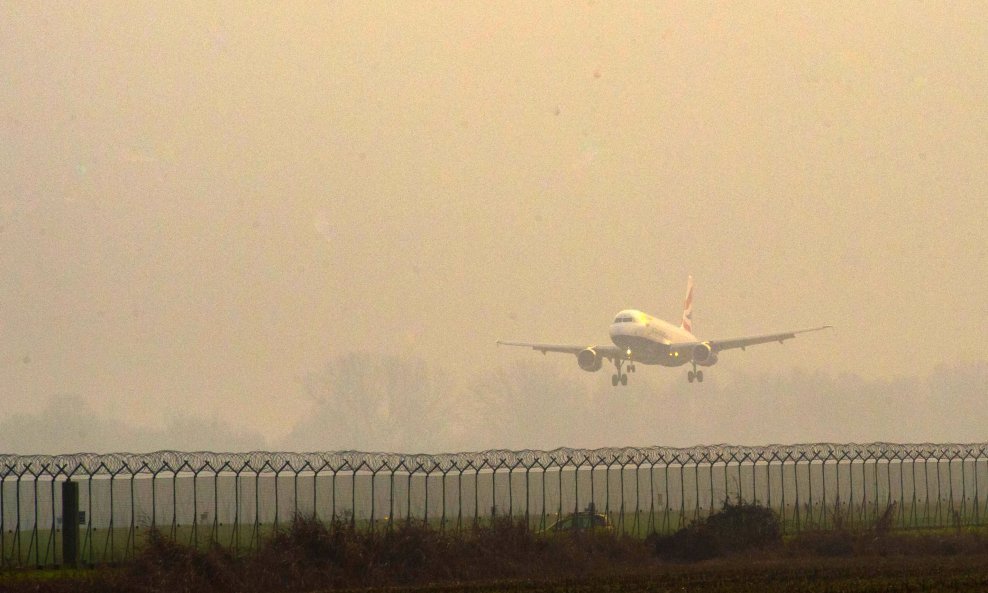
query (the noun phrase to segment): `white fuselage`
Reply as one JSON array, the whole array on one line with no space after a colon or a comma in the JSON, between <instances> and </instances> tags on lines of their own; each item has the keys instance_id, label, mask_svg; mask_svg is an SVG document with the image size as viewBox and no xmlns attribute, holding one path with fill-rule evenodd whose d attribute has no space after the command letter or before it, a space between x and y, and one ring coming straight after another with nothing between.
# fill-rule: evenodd
<instances>
[{"instance_id":1,"label":"white fuselage","mask_svg":"<svg viewBox=\"0 0 988 593\"><path fill-rule=\"evenodd\" d=\"M613 386L628 384L628 373L635 373L636 363L674 367L690 364L692 368L687 375L688 382L703 382L704 372L697 366L710 367L717 363L719 353L726 350L776 342L781 343L799 334L827 329L830 325L782 332L700 341L693 333L693 277L688 277L681 324L677 326L636 309L626 309L617 314L608 331L613 345L593 345L499 341L498 344L531 348L544 354L548 352L568 353L576 356L578 365L583 371L596 372L602 368L605 360L610 361L616 368L611 380Z\"/></svg>"},{"instance_id":2,"label":"white fuselage","mask_svg":"<svg viewBox=\"0 0 988 593\"><path fill-rule=\"evenodd\" d=\"M683 328L654 317L638 310L625 310L618 313L609 329L610 338L615 345L625 351L631 350L631 359L637 363L675 367L691 362L690 356L679 352L674 348L677 343L695 343L699 341L693 334Z\"/></svg>"}]
</instances>

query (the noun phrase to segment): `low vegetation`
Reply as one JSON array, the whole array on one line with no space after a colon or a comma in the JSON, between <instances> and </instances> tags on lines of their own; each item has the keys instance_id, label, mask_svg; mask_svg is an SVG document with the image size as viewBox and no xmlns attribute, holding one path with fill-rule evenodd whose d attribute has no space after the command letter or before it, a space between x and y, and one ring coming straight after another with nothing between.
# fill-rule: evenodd
<instances>
[{"instance_id":1,"label":"low vegetation","mask_svg":"<svg viewBox=\"0 0 988 593\"><path fill-rule=\"evenodd\" d=\"M894 583L896 578L932 583L945 576L940 567L946 563L958 567L949 577L964 582L951 590L988 590L988 575L982 570L988 555L988 542L979 532L959 531L895 534L879 521L869 530L814 531L783 538L778 518L769 510L756 504L727 502L721 511L667 536L652 536L644 540L623 536L606 529L545 534L534 533L523 523L504 518L490 525L450 534L410 522L385 531L369 532L354 529L349 522L324 523L301 516L269 538L259 550L237 557L222 547L196 550L153 532L136 557L123 564L81 571L0 573L0 591L105 591L110 593L312 591L375 587L418 589L538 590L547 589L635 591L666 588L711 591L788 590L793 583L848 579L847 583ZM856 586L840 590L870 591Z\"/></svg>"},{"instance_id":2,"label":"low vegetation","mask_svg":"<svg viewBox=\"0 0 988 593\"><path fill-rule=\"evenodd\" d=\"M722 556L726 554L745 552L758 549L782 546L782 530L777 516L770 509L751 503L726 501L722 510L702 520L697 521L669 536L653 536L648 538L658 555L668 559L698 561Z\"/></svg>"}]
</instances>

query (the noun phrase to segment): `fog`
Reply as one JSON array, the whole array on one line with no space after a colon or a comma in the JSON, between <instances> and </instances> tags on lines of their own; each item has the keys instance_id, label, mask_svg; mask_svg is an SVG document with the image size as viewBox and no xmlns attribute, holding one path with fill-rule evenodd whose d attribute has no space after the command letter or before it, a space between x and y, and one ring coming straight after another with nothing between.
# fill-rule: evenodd
<instances>
[{"instance_id":1,"label":"fog","mask_svg":"<svg viewBox=\"0 0 988 593\"><path fill-rule=\"evenodd\" d=\"M306 379L307 411L286 436L273 439L245 428L232 428L224 419L195 417L183 412L166 411L153 426L129 424L126 413L95 409L80 396L58 396L44 403L36 413L15 415L0 421L0 451L51 454L81 451L150 451L164 449L232 451L265 450L321 451L342 450L420 452L432 453L500 449L666 445L677 446L725 443L755 445L816 442L982 442L988 411L983 404L988 378L988 363L938 367L932 375L883 380L797 369L778 374L713 376L699 390L686 384L660 385L640 372L630 387L615 391L603 382L589 387L570 373L548 370L533 361L506 365L484 374L463 389L440 389L436 371L423 361L386 357L364 365L362 355L351 354L336 359Z\"/></svg>"},{"instance_id":2,"label":"fog","mask_svg":"<svg viewBox=\"0 0 988 593\"><path fill-rule=\"evenodd\" d=\"M101 450L297 448L431 451L481 448L872 440L983 440L988 289L988 108L988 26L980 3L848 5L680 4L413 4L346 2L307 5L109 3L5 3L0 13L0 450L18 452ZM678 320L686 275L696 276L695 332L705 340L831 324L837 330L723 354L702 386L686 384L685 370L640 367L627 388L611 389L607 372L584 374L571 357L495 347L497 339L605 344L612 314L627 307Z\"/></svg>"}]
</instances>

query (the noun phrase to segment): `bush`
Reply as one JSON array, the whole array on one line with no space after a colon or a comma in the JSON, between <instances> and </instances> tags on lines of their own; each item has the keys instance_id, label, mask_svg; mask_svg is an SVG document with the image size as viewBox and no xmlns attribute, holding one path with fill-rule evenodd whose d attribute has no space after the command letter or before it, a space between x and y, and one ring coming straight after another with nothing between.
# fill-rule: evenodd
<instances>
[{"instance_id":1,"label":"bush","mask_svg":"<svg viewBox=\"0 0 988 593\"><path fill-rule=\"evenodd\" d=\"M781 526L777 517L772 510L752 503L726 501L722 510L702 520L694 521L688 526L669 536L652 536L650 540L659 556L678 560L697 561L721 556L727 553L737 553L781 544Z\"/></svg>"},{"instance_id":2,"label":"bush","mask_svg":"<svg viewBox=\"0 0 988 593\"><path fill-rule=\"evenodd\" d=\"M160 591L192 592L212 590L224 590L237 580L238 562L228 551L218 546L205 550L198 550L178 543L162 534L155 528L148 532L147 542L130 563L120 573L110 573L112 582L103 590L142 591Z\"/></svg>"}]
</instances>

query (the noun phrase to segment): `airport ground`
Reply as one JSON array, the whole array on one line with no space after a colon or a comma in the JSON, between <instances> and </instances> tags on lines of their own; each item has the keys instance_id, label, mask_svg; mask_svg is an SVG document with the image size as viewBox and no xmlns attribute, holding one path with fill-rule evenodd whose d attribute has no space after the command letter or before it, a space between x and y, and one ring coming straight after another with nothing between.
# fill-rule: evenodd
<instances>
[{"instance_id":1,"label":"airport ground","mask_svg":"<svg viewBox=\"0 0 988 593\"><path fill-rule=\"evenodd\" d=\"M395 593L433 593L461 591L476 593L555 593L565 591L579 592L630 593L688 592L707 593L837 593L944 592L969 593L988 591L988 556L972 557L946 558L853 558L794 560L790 558L760 559L755 560L739 558L712 560L696 564L666 565L645 570L578 578L537 579L472 583L447 583L418 587L387 589Z\"/></svg>"},{"instance_id":2,"label":"airport ground","mask_svg":"<svg viewBox=\"0 0 988 593\"><path fill-rule=\"evenodd\" d=\"M442 581L427 584L340 588L312 588L293 584L283 589L275 587L269 591L354 591L386 590L395 593L497 592L512 593L604 592L609 593L695 592L702 593L807 593L840 592L854 593L923 592L945 592L970 593L988 591L988 555L959 554L955 556L903 557L800 558L780 557L731 557L692 563L657 563L635 568L626 566L578 576L534 576L527 578ZM83 570L69 573L56 571L26 575L0 575L0 592L51 592L200 590L194 586L165 589L134 587L121 582L114 583L94 581L90 571Z\"/></svg>"},{"instance_id":3,"label":"airport ground","mask_svg":"<svg viewBox=\"0 0 988 593\"><path fill-rule=\"evenodd\" d=\"M556 578L468 583L442 583L425 586L387 589L395 593L433 593L461 591L469 592L538 593L580 592L627 593L687 592L706 593L837 593L946 592L969 593L988 591L988 556L956 556L947 558L939 557L873 557L813 559L775 558L736 558L712 560L694 564L679 564L656 566L641 570L574 578Z\"/></svg>"},{"instance_id":4,"label":"airport ground","mask_svg":"<svg viewBox=\"0 0 988 593\"><path fill-rule=\"evenodd\" d=\"M328 531L317 523L302 523L274 537L265 548L240 557L218 548L200 551L163 536L155 537L134 558L117 564L77 569L0 570L0 593L49 592L165 593L175 591L256 593L384 590L400 593L469 591L474 592L719 592L963 592L988 591L988 534L981 529L884 532L874 529L851 532L828 531L770 540L763 548L735 550L729 537L685 530L664 540L644 540L607 533L539 535L509 524L463 536L445 536L427 528L400 530L387 537L344 531ZM756 541L748 530L745 541Z\"/></svg>"}]
</instances>

